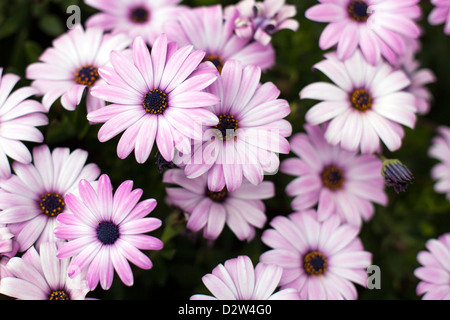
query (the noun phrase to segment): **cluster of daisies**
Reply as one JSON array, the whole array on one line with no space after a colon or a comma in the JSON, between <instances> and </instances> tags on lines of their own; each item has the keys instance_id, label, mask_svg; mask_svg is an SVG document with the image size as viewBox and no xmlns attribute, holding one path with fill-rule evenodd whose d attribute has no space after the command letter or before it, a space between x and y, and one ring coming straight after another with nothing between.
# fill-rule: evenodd
<instances>
[{"instance_id":1,"label":"cluster of daisies","mask_svg":"<svg viewBox=\"0 0 450 320\"><path fill-rule=\"evenodd\" d=\"M364 249L359 236L362 224L373 216L376 205L387 205L386 184L401 192L412 180L412 174L400 162L382 159L383 147L393 152L401 147L405 127L414 128L417 116L428 113L432 97L425 85L436 80L430 70L420 68L415 56L420 49L418 19L421 13L418 1L362 0L321 1L304 12L309 20L328 23L320 36L319 45L322 50L332 49L314 66L332 81L312 83L301 90L300 99L320 100L305 115L305 132L292 135L292 125L285 119L292 110L275 83L262 81L262 73L275 65L275 51L271 39L281 29L298 30L297 9L283 0L243 0L231 6L214 5L194 8L183 6L179 0L135 0L131 1L85 0L86 4L100 10L86 21L58 37L25 72L30 85L11 92L20 78L12 74L2 75L0 85L0 293L20 299L85 299L87 294L98 287L108 291L116 274L125 285L133 286L132 264L142 269L151 269L153 265L146 251L162 250L164 243L149 233L161 227L162 221L149 215L157 205L156 199L141 199L144 190L134 187L131 179L114 187L109 177L95 163L88 163L87 151L60 147L50 151L39 128L48 124L47 114L56 101L69 113L85 102L89 124L99 124L98 141L104 143L118 136L116 153L121 160L133 155L137 163L145 163L154 152L167 167L162 178L166 186L166 202L186 215L186 228L210 240L216 240L227 226L240 241L251 241L267 222L264 200L276 196L274 183L264 178L280 169L282 173L296 177L286 186L286 194L292 197L292 215L274 217L260 239L271 249L262 254L256 267L248 256L239 256L219 265L201 279L212 295L195 294L190 299L357 299L357 285L366 287L372 255ZM431 299L450 298L450 243L448 234L427 243L427 250L417 256L423 267L416 270L416 276L421 279L417 293ZM429 153L443 162L432 171L433 178L440 179L435 189L450 196L450 128L442 128ZM436 8L430 16L430 23L449 21L449 5L435 0ZM292 152L296 155L281 162L278 155ZM39 144L30 151L23 142Z\"/></svg>"},{"instance_id":2,"label":"cluster of daisies","mask_svg":"<svg viewBox=\"0 0 450 320\"><path fill-rule=\"evenodd\" d=\"M387 159L382 155L385 147L390 153L401 148L405 127L413 130L418 116L428 114L432 97L426 85L437 80L430 70L421 68L416 56L421 48L419 37L422 31L417 23L422 14L418 0L408 1L337 0L321 1L305 11L305 16L314 22L327 23L319 38L319 47L323 50L328 50L323 60L314 65L313 69L322 72L330 81L321 81L307 85L300 92L300 99L319 100L305 114L305 132L294 135L291 140L291 150L299 157L286 160L280 167L283 172L297 177L286 187L286 193L294 197L292 208L296 211L316 209L316 218L325 225L333 215L338 215L343 223L359 228L374 215L374 204L386 205L388 201L383 186L392 186L397 193L405 190L415 177L398 159ZM424 299L450 299L450 287L449 283L450 259L449 232L436 239L429 240L426 245L427 251L420 252L416 258L421 265L413 274L420 280L416 293ZM448 185L450 128L439 127L440 136L433 141L429 154L442 162L433 168L431 175L438 183L434 186L437 192L446 193L449 199L450 189ZM315 290L307 289L307 281L294 279L289 279L310 298L335 298L337 290L322 279L315 279ZM450 5L442 1L431 1L434 6L427 20L433 25L446 22L445 33L449 35ZM315 256L319 255L323 270L331 283L332 268L328 264L336 258L324 250L314 250ZM361 267L370 263L370 256L352 253L346 255L345 264ZM360 273L359 278L347 273L346 278L364 286L364 278L368 276ZM288 248L284 243L270 244L277 250ZM264 261L276 261L275 253ZM341 293L338 297L350 297Z\"/></svg>"}]
</instances>

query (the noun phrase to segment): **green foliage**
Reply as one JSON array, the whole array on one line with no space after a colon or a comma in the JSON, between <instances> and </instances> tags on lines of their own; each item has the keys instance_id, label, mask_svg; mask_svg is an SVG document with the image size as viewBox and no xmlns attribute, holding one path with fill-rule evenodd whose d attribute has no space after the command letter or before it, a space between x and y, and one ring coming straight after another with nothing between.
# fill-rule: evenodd
<instances>
[{"instance_id":1,"label":"green foliage","mask_svg":"<svg viewBox=\"0 0 450 320\"><path fill-rule=\"evenodd\" d=\"M418 252L425 249L425 241L450 231L450 205L445 196L434 192L429 170L437 162L426 155L437 125L450 125L449 55L450 49L450 37L443 34L443 26L429 26L426 20L430 7L429 3L422 3L423 17L420 22L424 31L422 39L423 46L419 56L422 66L433 70L438 78L437 82L429 86L435 98L430 114L419 117L415 130L407 129L402 148L393 154L384 154L399 159L410 168L416 179L405 193L397 194L391 189L387 189L389 204L385 207L377 206L374 218L364 224L361 234L365 249L373 253L373 263L381 267L382 290L364 290L360 288L360 299L418 299L414 291L418 281L412 273L418 265L416 258ZM164 203L165 191L156 163L156 154L152 155L146 164L138 165L132 155L123 160L118 159L116 152L117 138L104 143L97 141L98 126L87 123L84 103L74 112L65 111L57 101L49 112L50 124L43 129L46 144L53 148L59 146L85 149L90 153L89 161L97 163L104 173L109 174L116 188L122 181L130 179L134 181L134 186L144 189L144 198L156 198L159 203L153 214L163 220L163 226L151 235L162 238L165 243L164 250L149 253L155 266L149 271L134 268L135 285L127 288L116 278L111 289L107 291L98 289L88 296L105 299L185 299L196 293L206 292L200 278L212 270L216 265L241 254L249 255L254 263L258 262L259 255L267 249L260 240L261 230L251 242L239 242L227 227L218 240L213 243L204 240L200 234L193 234L186 230L184 216ZM83 21L96 10L86 6L82 0L1 0L0 5L0 65L5 71L18 74L23 78L19 85L26 85L30 82L24 78L27 65L38 60L39 55L50 46L54 38L66 31L67 7L73 4L80 5ZM324 52L318 48L318 40L324 25L307 20L303 15L306 9L318 2L311 0L287 1L297 5L300 27L297 32L286 30L277 33L272 40L276 50L277 64L269 71L263 74L263 81L273 81L281 91L281 96L289 101L292 111L287 118L293 125L294 133L303 131L304 115L313 102L299 100L298 93L307 84L323 79L323 75L312 70L312 66L321 60ZM285 195L284 189L293 178L282 173L266 177L276 184L276 197L266 201L268 220L277 215L286 215L290 213L290 198ZM190 0L182 3L192 7L219 3L214 0ZM233 1L220 2L225 5Z\"/></svg>"}]
</instances>

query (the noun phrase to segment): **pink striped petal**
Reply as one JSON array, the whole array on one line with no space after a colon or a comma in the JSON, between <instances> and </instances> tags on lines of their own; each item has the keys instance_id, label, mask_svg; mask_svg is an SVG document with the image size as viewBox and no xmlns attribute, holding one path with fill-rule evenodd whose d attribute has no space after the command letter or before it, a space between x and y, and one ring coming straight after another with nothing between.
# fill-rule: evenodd
<instances>
[{"instance_id":1,"label":"pink striped petal","mask_svg":"<svg viewBox=\"0 0 450 320\"><path fill-rule=\"evenodd\" d=\"M164 69L166 65L167 47L167 37L165 34L161 34L155 41L152 47L151 55L153 70L153 83L156 88L159 88Z\"/></svg>"},{"instance_id":2,"label":"pink striped petal","mask_svg":"<svg viewBox=\"0 0 450 320\"><path fill-rule=\"evenodd\" d=\"M97 85L90 90L91 94L96 97L105 101L119 104L132 105L138 105L142 103L143 96L138 94L139 93L131 91L123 88L109 85Z\"/></svg>"},{"instance_id":3,"label":"pink striped petal","mask_svg":"<svg viewBox=\"0 0 450 320\"><path fill-rule=\"evenodd\" d=\"M155 87L153 79L153 66L151 56L145 41L139 36L134 39L133 45L133 59L136 66L145 81L146 85L147 85L147 89L154 89Z\"/></svg>"},{"instance_id":4,"label":"pink striped petal","mask_svg":"<svg viewBox=\"0 0 450 320\"><path fill-rule=\"evenodd\" d=\"M208 220L206 225L204 229L204 234L205 238L210 239L216 239L222 231L226 221L227 221L227 213L225 209L221 204L211 201L211 205L209 209Z\"/></svg>"},{"instance_id":5,"label":"pink striped petal","mask_svg":"<svg viewBox=\"0 0 450 320\"><path fill-rule=\"evenodd\" d=\"M360 34L359 33L359 29L357 25L353 23L348 23L342 31L337 46L337 52L338 56L341 60L345 60L349 58L355 51L359 43Z\"/></svg>"},{"instance_id":6,"label":"pink striped petal","mask_svg":"<svg viewBox=\"0 0 450 320\"><path fill-rule=\"evenodd\" d=\"M163 157L167 161L172 161L174 154L174 142L172 133L172 129L170 123L162 116L158 116L158 131L156 135L156 143L159 151Z\"/></svg>"},{"instance_id":7,"label":"pink striped petal","mask_svg":"<svg viewBox=\"0 0 450 320\"><path fill-rule=\"evenodd\" d=\"M102 126L98 132L98 138L100 142L104 142L109 140L123 131L128 128L140 119L143 115L143 113L135 112L135 110L131 110L118 114L109 120Z\"/></svg>"},{"instance_id":8,"label":"pink striped petal","mask_svg":"<svg viewBox=\"0 0 450 320\"><path fill-rule=\"evenodd\" d=\"M151 115L146 117L140 126L139 132L136 133L135 144L135 156L138 163L144 163L149 157L154 144L158 129L158 117Z\"/></svg>"},{"instance_id":9,"label":"pink striped petal","mask_svg":"<svg viewBox=\"0 0 450 320\"><path fill-rule=\"evenodd\" d=\"M113 50L110 56L111 62L114 68L117 73L123 80L126 83L143 96L149 91L149 89L138 68L132 63L120 52Z\"/></svg>"},{"instance_id":10,"label":"pink striped petal","mask_svg":"<svg viewBox=\"0 0 450 320\"><path fill-rule=\"evenodd\" d=\"M332 3L327 3L323 4L319 4L312 7L306 10L305 15L308 19L319 22L331 22L340 20L346 17L345 10L340 6L336 4Z\"/></svg>"}]
</instances>

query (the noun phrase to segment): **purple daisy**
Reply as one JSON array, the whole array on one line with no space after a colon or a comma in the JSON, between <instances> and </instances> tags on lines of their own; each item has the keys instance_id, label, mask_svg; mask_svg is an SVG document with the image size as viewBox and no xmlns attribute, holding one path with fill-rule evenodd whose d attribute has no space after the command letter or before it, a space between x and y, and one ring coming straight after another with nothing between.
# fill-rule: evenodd
<instances>
[{"instance_id":1,"label":"purple daisy","mask_svg":"<svg viewBox=\"0 0 450 320\"><path fill-rule=\"evenodd\" d=\"M21 300L85 300L86 294L90 291L85 280L79 277L73 279L68 277L67 272L70 260L68 259L60 259L56 258L57 248L56 242L46 242L41 245L39 252L33 247L29 248L21 257L14 257L10 259L6 267L11 274L7 277L3 278L0 282L0 293Z\"/></svg>"},{"instance_id":2,"label":"purple daisy","mask_svg":"<svg viewBox=\"0 0 450 320\"><path fill-rule=\"evenodd\" d=\"M432 168L431 172L431 176L436 182L434 186L434 190L439 193L445 194L447 199L450 200L450 128L446 126L440 126L437 130L437 136L433 137L432 144L428 151L429 156L438 160L439 162Z\"/></svg>"},{"instance_id":3,"label":"purple daisy","mask_svg":"<svg viewBox=\"0 0 450 320\"><path fill-rule=\"evenodd\" d=\"M101 11L89 17L86 21L86 27L97 27L107 31L112 31L115 33L125 33L134 38L138 36L143 37L148 44L152 46L156 39L163 31L163 25L167 22L175 19L180 15L185 14L187 7L179 5L182 0L129 0L125 1L109 0L85 0L86 4Z\"/></svg>"},{"instance_id":4,"label":"purple daisy","mask_svg":"<svg viewBox=\"0 0 450 320\"><path fill-rule=\"evenodd\" d=\"M8 179L0 181L0 224L7 224L14 235L16 240L20 245L20 251L23 252L33 245L39 250L40 243L55 241L54 228L56 224L56 217L66 210L64 197L69 192L76 192L80 179L95 180L101 172L96 164L85 164L89 154L80 148L70 152L69 148L57 148L50 152L48 145L41 145L33 148L33 163L25 164L14 162L12 166L15 173Z\"/></svg>"},{"instance_id":5,"label":"purple daisy","mask_svg":"<svg viewBox=\"0 0 450 320\"><path fill-rule=\"evenodd\" d=\"M446 0L431 0L431 4L433 5L433 8L429 14L428 18L428 22L432 25L437 25L444 24L444 33L448 35L450 35L450 1Z\"/></svg>"},{"instance_id":6,"label":"purple daisy","mask_svg":"<svg viewBox=\"0 0 450 320\"><path fill-rule=\"evenodd\" d=\"M256 41L252 41L252 38L241 38L234 33L235 23L239 16L239 12L236 7L231 7L225 15L221 5L213 5L202 7L194 8L179 16L178 20L169 22L164 26L164 30L170 40L175 41L180 45L187 45L192 44L195 48L206 51L205 60L212 61L220 72L225 62L229 60L235 60L239 61L244 65L254 64L265 70L273 66L275 62L275 52L271 44L264 45Z\"/></svg>"},{"instance_id":7,"label":"purple daisy","mask_svg":"<svg viewBox=\"0 0 450 320\"><path fill-rule=\"evenodd\" d=\"M406 89L406 91L412 93L416 99L415 106L418 114L423 115L429 112L431 103L433 99L433 97L430 91L425 85L435 82L436 80L435 74L430 69L426 68L421 68L419 63L416 59L410 58L412 60L404 61L402 65L404 70L407 74L411 80L411 84Z\"/></svg>"},{"instance_id":8,"label":"purple daisy","mask_svg":"<svg viewBox=\"0 0 450 320\"><path fill-rule=\"evenodd\" d=\"M25 164L30 163L32 159L30 151L22 141L27 141L39 143L43 142L44 137L41 131L35 127L48 125L48 119L45 113L46 111L42 104L35 100L27 99L30 97L39 94L37 90L31 87L23 87L12 92L14 87L21 78L14 74L3 74L3 68L0 68L0 172L0 179L5 179L11 177L11 167L8 157L14 160Z\"/></svg>"},{"instance_id":9,"label":"purple daisy","mask_svg":"<svg viewBox=\"0 0 450 320\"><path fill-rule=\"evenodd\" d=\"M215 240L221 233L226 223L239 240L245 240L250 241L255 236L255 227L260 229L266 224L265 206L262 200L271 198L275 195L273 182L265 181L256 186L244 180L241 185L237 190L229 192L224 188L218 192L209 191L207 184L207 177L205 174L199 177L192 179L186 177L182 169L170 169L164 173L163 182L174 185L166 187L167 199L167 203L183 210L188 215L187 228L194 232L197 232L202 229L205 238Z\"/></svg>"},{"instance_id":10,"label":"purple daisy","mask_svg":"<svg viewBox=\"0 0 450 320\"><path fill-rule=\"evenodd\" d=\"M2 256L6 253L13 251L14 236L6 225L0 225L0 256Z\"/></svg>"},{"instance_id":11,"label":"purple daisy","mask_svg":"<svg viewBox=\"0 0 450 320\"><path fill-rule=\"evenodd\" d=\"M37 89L42 96L42 103L48 111L57 99L61 97L61 105L68 110L74 110L80 103L86 90L86 107L88 112L95 110L105 105L104 101L91 95L91 86L103 82L99 79L98 68L109 64L111 50L123 50L129 46L131 39L124 34L104 34L100 28L87 28L85 31L81 25L77 26L55 39L52 47L46 49L39 58L40 61L29 65L26 70L26 77L33 80L31 85Z\"/></svg>"},{"instance_id":12,"label":"purple daisy","mask_svg":"<svg viewBox=\"0 0 450 320\"><path fill-rule=\"evenodd\" d=\"M384 191L384 180L381 174L382 163L375 155L367 154L362 155L342 149L338 146L330 145L325 139L322 129L317 126L305 125L306 134L298 132L291 140L291 150L297 157L285 159L281 164L281 172L297 177L287 185L286 190L287 195L295 197L291 204L293 211L300 211L318 206L318 220L323 221L335 213L339 214L344 221L355 226L361 226L363 220L368 221L374 214L374 203L387 205L387 196Z\"/></svg>"},{"instance_id":13,"label":"purple daisy","mask_svg":"<svg viewBox=\"0 0 450 320\"><path fill-rule=\"evenodd\" d=\"M203 90L216 80L218 72L211 63L202 63L205 52L198 50L193 50L192 46L177 47L176 43L167 41L167 37L163 34L157 38L150 53L143 39L138 36L133 43L132 61L120 52L112 51L111 56L112 68L106 67L98 69L100 75L107 83L103 85L97 85L91 90L95 97L114 103L87 114L88 120L94 123L104 123L98 133L98 138L102 143L124 131L117 145L117 155L122 159L127 157L134 149L137 162L142 163L147 160L155 142L160 153L167 162L172 160L176 149L183 152L189 152L191 145L190 139L201 139L201 125L216 125L219 119L205 107L218 103L218 97Z\"/></svg>"},{"instance_id":14,"label":"purple daisy","mask_svg":"<svg viewBox=\"0 0 450 320\"><path fill-rule=\"evenodd\" d=\"M400 56L404 55L407 39L417 39L422 32L415 21L422 15L418 0L326 0L319 0L320 4L315 5L306 11L305 15L308 19L319 22L329 23L322 32L319 41L319 45L322 50L326 50L336 45L338 58L344 60L348 58L359 48L369 63L373 65L377 64L382 56L392 63Z\"/></svg>"},{"instance_id":15,"label":"purple daisy","mask_svg":"<svg viewBox=\"0 0 450 320\"><path fill-rule=\"evenodd\" d=\"M16 255L19 249L19 245L14 238L14 234L9 230L8 226L4 225L0 225L0 282L2 278L10 275L9 271L6 269L6 265L9 260Z\"/></svg>"},{"instance_id":16,"label":"purple daisy","mask_svg":"<svg viewBox=\"0 0 450 320\"><path fill-rule=\"evenodd\" d=\"M248 256L238 256L237 258L229 259L224 264L220 264L212 270L212 273L206 275L201 279L205 285L214 296L202 294L196 294L190 297L191 300L300 300L298 291L294 289L285 289L274 292L277 288L282 275L282 268L273 264L270 265L262 263L258 263L255 268L251 260Z\"/></svg>"},{"instance_id":17,"label":"purple daisy","mask_svg":"<svg viewBox=\"0 0 450 320\"><path fill-rule=\"evenodd\" d=\"M115 270L124 284L131 287L134 281L132 270L128 261L145 270L151 269L153 265L149 257L139 250L160 250L163 246L162 241L145 233L155 230L161 226L161 220L153 217L145 217L156 207L156 199L147 199L139 202L144 190L138 188L133 190L133 181L129 180L122 182L114 193L110 178L105 173L99 177L97 188L86 180L81 180L79 184L79 197L74 194L68 194L65 199L70 211L60 214L57 218L58 224L54 231L58 238L68 240L58 250L57 257L62 258L73 257L68 270L69 277L75 277L81 273L86 272L86 279L91 290L95 289L100 281L102 289L107 290L111 287Z\"/></svg>"},{"instance_id":18,"label":"purple daisy","mask_svg":"<svg viewBox=\"0 0 450 320\"><path fill-rule=\"evenodd\" d=\"M296 32L299 26L299 22L293 18L297 13L296 6L285 4L285 0L266 0L262 1L250 0L241 0L235 5L238 10L240 15L235 21L235 27L234 32L241 38L249 38L259 42L264 45L266 45L270 43L273 34L284 29L289 29ZM227 6L226 12L231 9Z\"/></svg>"},{"instance_id":19,"label":"purple daisy","mask_svg":"<svg viewBox=\"0 0 450 320\"><path fill-rule=\"evenodd\" d=\"M273 229L266 230L262 236L263 243L272 248L260 255L260 262L277 265L283 268L283 272L280 282L281 289L293 288L299 291L301 299L308 300L353 300L357 298L357 290L354 283L366 287L368 278L366 269L371 264L372 254L364 250L362 243L358 236L359 228L341 222L338 215L331 216L326 220L320 223L316 218L317 214L313 209L301 212L297 212L287 216L277 216L270 223Z\"/></svg>"},{"instance_id":20,"label":"purple daisy","mask_svg":"<svg viewBox=\"0 0 450 320\"><path fill-rule=\"evenodd\" d=\"M427 250L419 252L417 256L417 260L422 265L414 270L414 274L420 281L416 288L416 292L419 296L423 295L421 299L428 300L450 300L450 232L442 235L437 239L431 239L427 241L425 245Z\"/></svg>"},{"instance_id":21,"label":"purple daisy","mask_svg":"<svg viewBox=\"0 0 450 320\"><path fill-rule=\"evenodd\" d=\"M300 99L323 100L307 111L305 118L308 123L315 125L330 122L324 135L328 142L334 145L339 144L345 149L365 153L380 152L380 139L391 152L400 148L404 134L402 125L412 129L415 125L416 119L415 96L405 90L412 83L402 70L395 70L389 63L382 61L375 66L370 65L364 58L358 49L354 55L344 61L339 60L334 52L325 55L325 59L313 66L323 73L335 83L319 82L308 85L300 91Z\"/></svg>"},{"instance_id":22,"label":"purple daisy","mask_svg":"<svg viewBox=\"0 0 450 320\"><path fill-rule=\"evenodd\" d=\"M433 97L430 90L425 86L436 81L436 77L432 70L425 68L421 68L420 62L417 60L416 55L420 47L420 43L417 41L410 41L407 52L403 56L398 59L398 63L395 67L405 72L411 82L409 86L405 88L406 91L412 93L415 98L415 106L417 114L424 115L429 112Z\"/></svg>"},{"instance_id":23,"label":"purple daisy","mask_svg":"<svg viewBox=\"0 0 450 320\"><path fill-rule=\"evenodd\" d=\"M254 65L243 66L240 62L231 60L225 63L220 77L206 90L220 97L220 102L210 107L211 111L219 118L219 123L206 129L203 138L203 143L195 143L191 161L185 165L185 174L190 178L196 178L208 171L208 188L212 191L219 192L226 186L228 191L234 191L239 188L244 177L252 183L256 185L262 182L265 173L270 174L277 171L279 166L278 153L288 154L290 147L286 137L291 135L292 128L289 122L283 118L290 113L290 106L286 100L279 98L280 92L272 82L260 83L261 69Z\"/></svg>"}]
</instances>

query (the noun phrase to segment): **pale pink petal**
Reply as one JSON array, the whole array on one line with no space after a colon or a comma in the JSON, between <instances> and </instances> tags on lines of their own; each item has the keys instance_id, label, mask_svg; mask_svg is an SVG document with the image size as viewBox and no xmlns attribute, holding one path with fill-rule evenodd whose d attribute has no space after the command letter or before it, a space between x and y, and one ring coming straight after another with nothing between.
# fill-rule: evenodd
<instances>
[{"instance_id":1,"label":"pale pink petal","mask_svg":"<svg viewBox=\"0 0 450 320\"><path fill-rule=\"evenodd\" d=\"M204 198L195 208L194 210L189 217L187 224L187 228L188 228L193 231L198 231L204 227L207 224L209 212L212 205L212 201L208 198Z\"/></svg>"},{"instance_id":2,"label":"pale pink petal","mask_svg":"<svg viewBox=\"0 0 450 320\"><path fill-rule=\"evenodd\" d=\"M348 22L346 21L336 21L338 22L333 22L327 25L322 32L319 39L319 46L322 50L326 50L332 47L338 43L341 36L342 31Z\"/></svg>"},{"instance_id":3,"label":"pale pink petal","mask_svg":"<svg viewBox=\"0 0 450 320\"><path fill-rule=\"evenodd\" d=\"M143 96L147 93L149 89L140 72L136 66L132 63L121 53L117 51L113 50L110 56L111 62L114 68L117 73L123 80L140 94Z\"/></svg>"},{"instance_id":4,"label":"pale pink petal","mask_svg":"<svg viewBox=\"0 0 450 320\"><path fill-rule=\"evenodd\" d=\"M143 116L144 110L140 113L134 111L136 110L131 110L118 114L106 122L100 129L98 133L98 138L100 142L104 142L109 140L123 131L132 125L136 122Z\"/></svg>"},{"instance_id":5,"label":"pale pink petal","mask_svg":"<svg viewBox=\"0 0 450 320\"><path fill-rule=\"evenodd\" d=\"M225 224L227 220L227 213L225 209L222 205L212 201L209 209L208 220L206 225L204 229L204 234L205 238L210 239L216 239L222 231Z\"/></svg>"},{"instance_id":6,"label":"pale pink petal","mask_svg":"<svg viewBox=\"0 0 450 320\"><path fill-rule=\"evenodd\" d=\"M48 298L48 293L32 283L26 280L20 278L8 277L4 277L2 281L0 288L0 292L4 295L14 297L21 300L44 300Z\"/></svg>"},{"instance_id":7,"label":"pale pink petal","mask_svg":"<svg viewBox=\"0 0 450 320\"><path fill-rule=\"evenodd\" d=\"M206 274L202 279L205 285L209 290L217 299L222 300L235 300L236 298L233 294L231 290L218 278L215 276L211 274Z\"/></svg>"},{"instance_id":8,"label":"pale pink petal","mask_svg":"<svg viewBox=\"0 0 450 320\"><path fill-rule=\"evenodd\" d=\"M138 94L139 93L131 91L120 87L116 87L108 85L97 85L90 90L91 94L96 97L103 100L110 102L119 104L132 105L138 105L142 103L143 96Z\"/></svg>"},{"instance_id":9,"label":"pale pink petal","mask_svg":"<svg viewBox=\"0 0 450 320\"><path fill-rule=\"evenodd\" d=\"M134 132L136 136L135 137L135 144L134 144L136 160L139 163L143 163L147 160L150 155L152 149L156 138L158 127L158 116L151 115L142 118L146 118L141 124L138 132L133 130L130 133Z\"/></svg>"},{"instance_id":10,"label":"pale pink petal","mask_svg":"<svg viewBox=\"0 0 450 320\"><path fill-rule=\"evenodd\" d=\"M346 27L342 30L337 47L337 54L340 59L345 60L351 56L355 51L358 45L360 36L359 29L356 24L350 23L345 26Z\"/></svg>"},{"instance_id":11,"label":"pale pink petal","mask_svg":"<svg viewBox=\"0 0 450 320\"><path fill-rule=\"evenodd\" d=\"M300 91L300 98L303 99L328 100L333 101L345 101L348 97L347 93L340 88L332 84L325 82L317 82L308 85Z\"/></svg>"},{"instance_id":12,"label":"pale pink petal","mask_svg":"<svg viewBox=\"0 0 450 320\"><path fill-rule=\"evenodd\" d=\"M349 109L349 103L344 100L342 101L324 101L317 104L308 110L305 116L306 121L311 124L316 125L326 122L334 118L342 113L348 109Z\"/></svg>"},{"instance_id":13,"label":"pale pink petal","mask_svg":"<svg viewBox=\"0 0 450 320\"><path fill-rule=\"evenodd\" d=\"M82 85L73 85L67 92L62 95L61 99L61 103L63 107L69 110L74 110L80 103L84 92L86 88L86 86Z\"/></svg>"},{"instance_id":14,"label":"pale pink petal","mask_svg":"<svg viewBox=\"0 0 450 320\"><path fill-rule=\"evenodd\" d=\"M147 89L151 89L155 88L153 80L153 66L152 61L149 50L148 50L147 46L142 38L143 37L136 37L133 43L133 59L136 66L144 80L147 86Z\"/></svg>"},{"instance_id":15,"label":"pale pink petal","mask_svg":"<svg viewBox=\"0 0 450 320\"><path fill-rule=\"evenodd\" d=\"M341 6L331 3L325 3L323 4L316 5L306 10L305 15L308 19L319 22L330 22L340 20L346 17L345 12Z\"/></svg>"},{"instance_id":16,"label":"pale pink petal","mask_svg":"<svg viewBox=\"0 0 450 320\"><path fill-rule=\"evenodd\" d=\"M163 35L157 38L152 47L151 56L153 68L153 83L156 88L158 88L160 84L165 65L166 65L167 45L167 37L164 33Z\"/></svg>"},{"instance_id":17,"label":"pale pink petal","mask_svg":"<svg viewBox=\"0 0 450 320\"><path fill-rule=\"evenodd\" d=\"M163 116L158 116L158 131L156 135L156 143L159 151L163 157L167 161L172 161L174 154L174 142L170 124Z\"/></svg>"}]
</instances>

